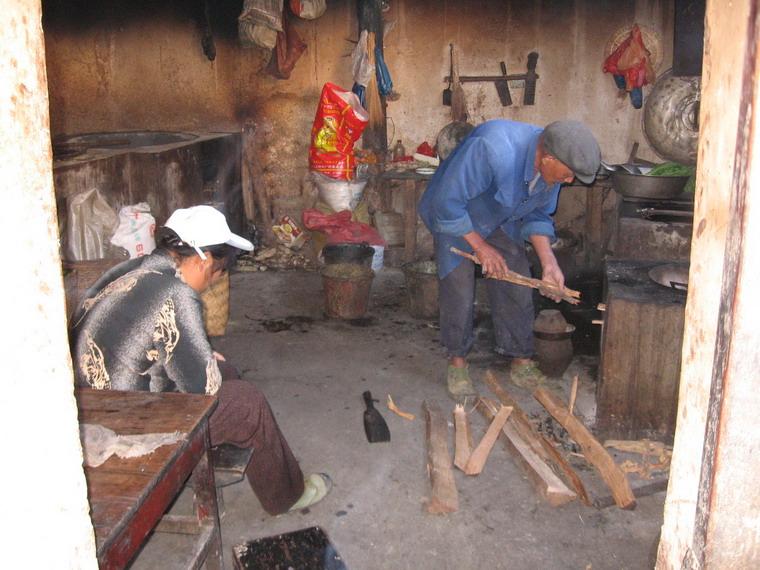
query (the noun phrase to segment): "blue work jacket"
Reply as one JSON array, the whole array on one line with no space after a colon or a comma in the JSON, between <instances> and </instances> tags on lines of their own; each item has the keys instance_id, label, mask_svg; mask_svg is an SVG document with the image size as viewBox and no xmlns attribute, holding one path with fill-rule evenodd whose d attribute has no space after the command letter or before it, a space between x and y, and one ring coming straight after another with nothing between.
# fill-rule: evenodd
<instances>
[{"instance_id":1,"label":"blue work jacket","mask_svg":"<svg viewBox=\"0 0 760 570\"><path fill-rule=\"evenodd\" d=\"M473 251L462 236L473 230L485 239L499 227L514 241L528 240L531 235L544 235L555 241L554 225L551 217L557 206L560 184L548 185L539 175L531 191L530 184L536 175L534 164L535 154L542 128L527 124L504 120L493 120L482 124L473 130L441 165L428 184L419 205L419 215L435 238L439 277L443 278L459 265L462 258L450 252L451 245L469 253Z\"/></svg>"}]
</instances>

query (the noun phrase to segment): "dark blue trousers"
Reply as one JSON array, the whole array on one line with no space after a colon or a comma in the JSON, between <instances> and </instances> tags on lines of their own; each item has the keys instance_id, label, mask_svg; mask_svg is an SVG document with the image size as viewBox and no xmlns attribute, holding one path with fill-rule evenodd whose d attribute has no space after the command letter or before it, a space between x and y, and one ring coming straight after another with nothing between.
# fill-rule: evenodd
<instances>
[{"instance_id":1,"label":"dark blue trousers","mask_svg":"<svg viewBox=\"0 0 760 570\"><path fill-rule=\"evenodd\" d=\"M503 356L517 358L531 358L534 353L532 328L534 320L532 289L493 279L485 279L495 334L495 351ZM440 280L439 301L441 340L450 357L465 357L470 351L474 343L473 329L475 290L475 270L473 262L463 259L456 269ZM501 252L510 270L526 276L531 276L524 244L516 244L500 228L487 238L487 243Z\"/></svg>"}]
</instances>

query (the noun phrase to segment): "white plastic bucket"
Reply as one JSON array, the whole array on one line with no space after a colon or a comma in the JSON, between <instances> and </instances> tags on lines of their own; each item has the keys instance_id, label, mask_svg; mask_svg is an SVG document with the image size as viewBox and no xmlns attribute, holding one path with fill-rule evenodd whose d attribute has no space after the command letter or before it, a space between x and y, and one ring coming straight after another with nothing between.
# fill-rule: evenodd
<instances>
[{"instance_id":1,"label":"white plastic bucket","mask_svg":"<svg viewBox=\"0 0 760 570\"><path fill-rule=\"evenodd\" d=\"M370 246L375 250L372 260L371 266L372 270L376 272L382 269L384 265L384 246L378 245L374 245Z\"/></svg>"}]
</instances>

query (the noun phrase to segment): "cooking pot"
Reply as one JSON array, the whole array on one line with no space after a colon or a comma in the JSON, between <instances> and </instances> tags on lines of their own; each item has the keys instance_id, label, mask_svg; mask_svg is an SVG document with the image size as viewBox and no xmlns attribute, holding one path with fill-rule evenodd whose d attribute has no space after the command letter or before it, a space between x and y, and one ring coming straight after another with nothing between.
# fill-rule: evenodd
<instances>
[{"instance_id":1,"label":"cooking pot","mask_svg":"<svg viewBox=\"0 0 760 570\"><path fill-rule=\"evenodd\" d=\"M641 175L629 173L623 170L617 170L612 173L612 182L614 190L623 196L630 197L658 199L664 199L673 198L681 194L689 178L688 176L657 176Z\"/></svg>"}]
</instances>

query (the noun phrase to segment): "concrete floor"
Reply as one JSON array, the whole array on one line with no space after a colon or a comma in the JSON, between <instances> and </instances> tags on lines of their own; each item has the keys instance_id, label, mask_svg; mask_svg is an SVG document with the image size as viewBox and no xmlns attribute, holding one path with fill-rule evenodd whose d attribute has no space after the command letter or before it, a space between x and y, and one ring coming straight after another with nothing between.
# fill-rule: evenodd
<instances>
[{"instance_id":1,"label":"concrete floor","mask_svg":"<svg viewBox=\"0 0 760 570\"><path fill-rule=\"evenodd\" d=\"M615 507L599 510L575 502L555 509L542 502L499 442L478 478L455 472L460 502L459 512L445 516L428 515L423 508L430 489L426 471L425 427L420 408L424 399L437 401L443 410L453 410L442 383L445 366L434 323L412 319L406 312L402 272L384 268L374 279L369 317L359 324L324 319L320 275L303 272L236 273L232 277L231 318L226 336L214 340L213 345L241 370L243 377L256 382L268 396L281 427L305 472L326 471L334 479L334 491L321 503L304 512L271 517L264 512L246 482L224 489L226 509L222 524L226 568L234 568L231 548L249 540L318 525L324 529L350 569L468 569L491 568L528 569L650 569L654 544L662 519L664 493L640 499L635 511L623 511ZM481 380L486 367L494 368L528 413L539 413L540 407L526 392L507 383L504 364L490 351L487 326L480 331L470 370L480 390L488 393ZM133 568L173 568L182 566L183 539L156 534L137 559ZM380 409L390 427L392 442L384 444L368 444L364 435L362 391L369 389L381 401ZM593 358L579 357L553 388L566 395L569 374L582 374L577 414L593 419ZM399 407L418 416L413 422L401 418L384 408L385 396L390 393ZM593 486L593 471L575 462L594 495L605 493L603 485ZM478 412L469 415L476 442L487 426ZM187 509L188 497L184 495L174 510ZM450 448L453 454L453 425Z\"/></svg>"}]
</instances>

